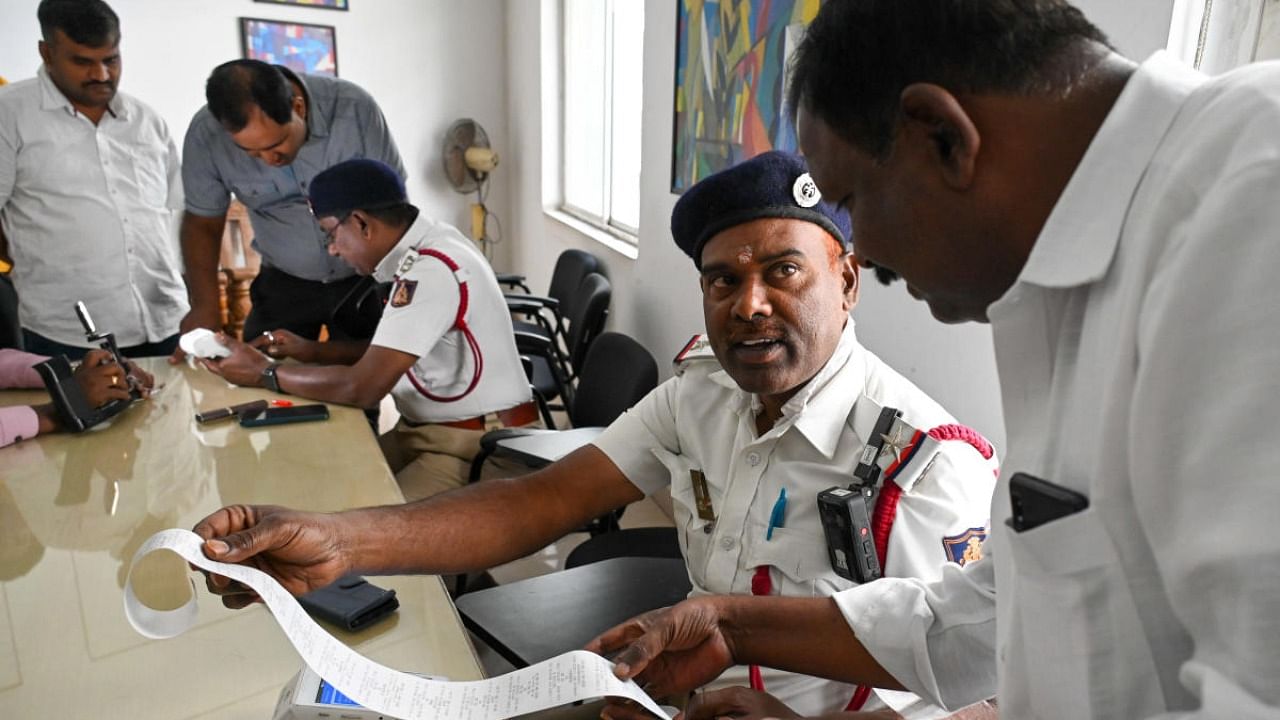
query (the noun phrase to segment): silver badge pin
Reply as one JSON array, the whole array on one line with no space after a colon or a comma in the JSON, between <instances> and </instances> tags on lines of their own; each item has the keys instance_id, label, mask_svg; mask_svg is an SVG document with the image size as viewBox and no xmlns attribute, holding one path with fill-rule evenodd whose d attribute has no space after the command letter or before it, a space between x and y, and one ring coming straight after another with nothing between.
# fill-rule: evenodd
<instances>
[{"instance_id":1,"label":"silver badge pin","mask_svg":"<svg viewBox=\"0 0 1280 720\"><path fill-rule=\"evenodd\" d=\"M793 196L796 203L803 208L811 208L818 204L821 199L821 194L815 183L809 173L804 173L797 177L793 185Z\"/></svg>"}]
</instances>

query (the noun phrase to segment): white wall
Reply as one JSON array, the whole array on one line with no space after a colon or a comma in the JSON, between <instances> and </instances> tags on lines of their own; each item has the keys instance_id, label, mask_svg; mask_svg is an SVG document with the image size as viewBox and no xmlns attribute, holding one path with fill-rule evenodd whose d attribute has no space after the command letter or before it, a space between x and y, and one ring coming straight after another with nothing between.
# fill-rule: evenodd
<instances>
[{"instance_id":1,"label":"white wall","mask_svg":"<svg viewBox=\"0 0 1280 720\"><path fill-rule=\"evenodd\" d=\"M472 116L484 126L499 153L508 145L505 48L500 41L506 23L501 0L350 0L351 11L345 12L235 0L108 0L121 19L123 70L121 89L151 104L166 120L179 146L191 116L203 105L203 85L213 66L241 56L239 17L267 18L336 26L338 75L367 89L382 106L409 173L410 198L427 212L469 231L468 198L454 193L445 181L439 164L444 130L457 117ZM39 66L37 0L3 0L0 4L0 73L10 82L32 76ZM504 220L509 217L509 175L501 165L493 176L489 206Z\"/></svg>"},{"instance_id":2,"label":"white wall","mask_svg":"<svg viewBox=\"0 0 1280 720\"><path fill-rule=\"evenodd\" d=\"M557 182L554 164L558 146L543 144L544 85L554 84L555 72L542 72L540 61L558 62L556 47L544 47L540 29L556 29L557 0L507 0L508 75L511 82L509 100L514 176L512 265L530 273L535 289L545 289L556 255L571 246L597 253L608 263L615 290L612 328L635 336L657 356L666 373L666 362L691 334L702 331L701 304L692 263L671 243L668 217L677 197L669 192L672 135L673 83L676 25L675 0L646 0L641 221L638 259L631 260L545 214L541 184ZM855 314L862 342L938 399L963 422L975 426L1003 449L1005 435L989 329L982 325L944 326L933 320L925 306L910 299L900 286L884 288L865 276L863 298ZM1077 3L1110 37L1123 53L1141 59L1166 44L1173 0L1083 0Z\"/></svg>"}]
</instances>

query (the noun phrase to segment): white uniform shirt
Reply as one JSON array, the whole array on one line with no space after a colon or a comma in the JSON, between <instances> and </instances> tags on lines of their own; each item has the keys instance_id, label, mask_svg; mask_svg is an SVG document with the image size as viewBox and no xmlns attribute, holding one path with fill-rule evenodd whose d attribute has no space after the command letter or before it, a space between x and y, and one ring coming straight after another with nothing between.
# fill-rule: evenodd
<instances>
[{"instance_id":1,"label":"white uniform shirt","mask_svg":"<svg viewBox=\"0 0 1280 720\"><path fill-rule=\"evenodd\" d=\"M783 406L783 416L767 434L757 437L755 419L759 398L742 390L713 359L689 362L684 373L662 384L613 424L594 443L642 490L649 494L670 483L680 543L686 559L694 594L751 594L751 578L758 565L769 565L775 594L801 597L830 595L854 584L832 572L816 502L818 493L834 486L846 487L883 406L901 409L904 421L921 430L956 422L944 409L858 343L850 320L832 357L816 377ZM948 442L929 446L938 452L919 451L896 480L904 489L890 537L885 574L935 579L949 556L943 539L985 527L996 467L965 442ZM804 715L843 709L853 695L853 685L766 671L766 688ZM908 694L884 691L880 698L912 717L936 717L942 713ZM695 469L704 473L716 519L713 524L699 518L691 474ZM783 525L765 540L771 511L783 487L789 496ZM736 684L746 685L745 667L730 671Z\"/></svg>"},{"instance_id":2,"label":"white uniform shirt","mask_svg":"<svg viewBox=\"0 0 1280 720\"><path fill-rule=\"evenodd\" d=\"M856 588L838 598L849 622L877 659L907 687L957 707L989 693L998 663L1001 713L1013 718L1280 718L1280 483L1277 479L1280 372L1280 281L1280 64L1250 66L1209 81L1159 53L1140 67L1118 99L1047 222L1017 283L990 310L1011 450L992 504L987 557L931 586L896 581ZM1020 470L1088 495L1090 508L1021 534L1010 530L1007 478ZM998 628L998 650L989 646L992 623Z\"/></svg>"},{"instance_id":3,"label":"white uniform shirt","mask_svg":"<svg viewBox=\"0 0 1280 720\"><path fill-rule=\"evenodd\" d=\"M410 421L421 423L467 419L519 405L531 399L530 387L516 348L510 315L504 297L488 264L471 243L453 227L420 214L400 241L377 266L373 276L382 283L397 280L371 343L420 357L410 371L427 391L439 397L452 397L464 392L474 376L475 358L461 331L452 329L460 301L459 279L468 283L468 308L464 318L480 348L483 365L480 380L471 393L453 402L437 402L426 397L406 375L391 390L398 411ZM446 255L461 268L457 278L444 262L435 257L418 254L419 250L433 249Z\"/></svg>"},{"instance_id":4,"label":"white uniform shirt","mask_svg":"<svg viewBox=\"0 0 1280 720\"><path fill-rule=\"evenodd\" d=\"M54 85L42 65L35 78L0 88L0 220L14 263L12 275L20 299L19 322L25 328L62 344L89 347L74 310L76 300L84 301L100 331L114 332L121 347L157 341L174 334L188 308L173 220L183 203L178 154L164 122L154 110L129 95L118 93L97 126L78 112Z\"/></svg>"}]
</instances>

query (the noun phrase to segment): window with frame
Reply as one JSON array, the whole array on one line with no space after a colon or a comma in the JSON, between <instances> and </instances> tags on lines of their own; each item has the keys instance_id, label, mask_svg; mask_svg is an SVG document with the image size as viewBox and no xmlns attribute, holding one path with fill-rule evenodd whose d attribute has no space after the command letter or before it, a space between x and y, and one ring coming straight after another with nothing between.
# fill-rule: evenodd
<instances>
[{"instance_id":1,"label":"window with frame","mask_svg":"<svg viewBox=\"0 0 1280 720\"><path fill-rule=\"evenodd\" d=\"M644 3L633 0L563 0L563 208L565 212L633 243L639 230Z\"/></svg>"}]
</instances>

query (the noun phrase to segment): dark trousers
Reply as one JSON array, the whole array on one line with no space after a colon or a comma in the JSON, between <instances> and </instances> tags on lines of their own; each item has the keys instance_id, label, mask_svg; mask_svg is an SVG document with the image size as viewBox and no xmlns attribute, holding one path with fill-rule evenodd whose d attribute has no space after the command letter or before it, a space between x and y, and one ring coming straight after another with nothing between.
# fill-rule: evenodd
<instances>
[{"instance_id":1,"label":"dark trousers","mask_svg":"<svg viewBox=\"0 0 1280 720\"><path fill-rule=\"evenodd\" d=\"M22 331L24 350L31 353L48 356L65 355L71 360L81 360L90 348L67 345L47 338L24 328ZM127 358L132 358L171 355L177 347L179 335L175 334L159 341L139 344L120 348L121 353Z\"/></svg>"},{"instance_id":2,"label":"dark trousers","mask_svg":"<svg viewBox=\"0 0 1280 720\"><path fill-rule=\"evenodd\" d=\"M286 329L308 339L317 339L322 325L328 327L330 337L337 340L368 339L372 337L382 313L382 304L377 285L372 279L356 276L328 283L307 280L293 276L273 267L263 266L250 287L252 307L244 325L243 334L246 341L267 331Z\"/></svg>"}]
</instances>

